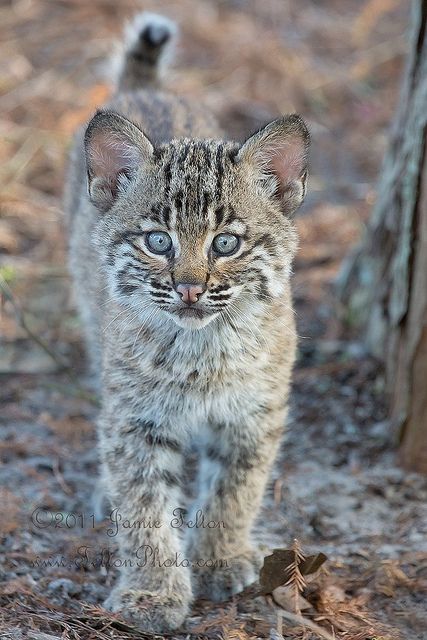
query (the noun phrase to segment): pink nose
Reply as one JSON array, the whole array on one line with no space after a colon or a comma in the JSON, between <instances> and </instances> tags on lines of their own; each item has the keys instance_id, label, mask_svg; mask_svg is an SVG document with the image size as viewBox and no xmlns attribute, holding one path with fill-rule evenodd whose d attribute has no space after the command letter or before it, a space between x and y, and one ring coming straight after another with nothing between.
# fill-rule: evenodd
<instances>
[{"instance_id":1,"label":"pink nose","mask_svg":"<svg viewBox=\"0 0 427 640\"><path fill-rule=\"evenodd\" d=\"M191 304L197 302L201 294L205 291L206 287L202 285L198 284L183 284L185 283L176 285L176 290L181 296L182 301L187 304Z\"/></svg>"}]
</instances>

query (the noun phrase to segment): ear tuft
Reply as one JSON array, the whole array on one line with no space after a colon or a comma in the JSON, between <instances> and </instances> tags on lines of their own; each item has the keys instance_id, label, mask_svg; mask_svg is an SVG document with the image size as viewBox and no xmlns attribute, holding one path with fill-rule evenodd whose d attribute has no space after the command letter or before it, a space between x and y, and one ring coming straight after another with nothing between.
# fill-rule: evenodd
<instances>
[{"instance_id":1,"label":"ear tuft","mask_svg":"<svg viewBox=\"0 0 427 640\"><path fill-rule=\"evenodd\" d=\"M84 139L88 178L88 188L91 201L100 211L104 212L111 208L117 198L126 191L141 164L148 161L153 152L153 147L151 143L138 126L119 114L106 111L101 111L96 114L87 127Z\"/></svg>"},{"instance_id":2,"label":"ear tuft","mask_svg":"<svg viewBox=\"0 0 427 640\"><path fill-rule=\"evenodd\" d=\"M290 215L298 208L304 199L308 172L307 168L309 141L309 133L303 119L297 113L277 119L270 123L252 136L243 144L235 160L251 167L255 174L255 179L262 191L278 201L284 213Z\"/></svg>"}]
</instances>

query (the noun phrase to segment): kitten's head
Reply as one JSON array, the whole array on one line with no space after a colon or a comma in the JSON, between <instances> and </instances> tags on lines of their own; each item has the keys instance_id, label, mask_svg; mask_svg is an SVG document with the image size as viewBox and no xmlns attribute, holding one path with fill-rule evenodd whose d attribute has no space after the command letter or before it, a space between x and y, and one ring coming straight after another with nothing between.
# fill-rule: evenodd
<instances>
[{"instance_id":1,"label":"kitten's head","mask_svg":"<svg viewBox=\"0 0 427 640\"><path fill-rule=\"evenodd\" d=\"M200 328L219 315L231 319L234 312L254 309L281 295L289 275L297 241L291 216L305 196L307 169L308 131L302 119L297 114L281 118L269 124L241 145L210 140L180 139L155 148L139 127L120 115L101 111L91 121L86 132L85 142L90 198L101 214L96 233L95 242L108 276L112 297L144 314L150 311L157 316L167 314L179 325L188 328Z\"/></svg>"}]
</instances>

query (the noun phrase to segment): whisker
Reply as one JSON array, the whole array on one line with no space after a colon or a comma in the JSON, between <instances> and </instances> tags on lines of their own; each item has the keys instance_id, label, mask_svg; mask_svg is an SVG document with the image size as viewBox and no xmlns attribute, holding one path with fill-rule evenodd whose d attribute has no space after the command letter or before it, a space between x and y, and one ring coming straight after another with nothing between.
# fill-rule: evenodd
<instances>
[{"instance_id":1,"label":"whisker","mask_svg":"<svg viewBox=\"0 0 427 640\"><path fill-rule=\"evenodd\" d=\"M132 347L131 352L131 357L133 357L136 344L140 335L144 328L148 325L151 320L155 315L157 311L155 308L153 308L149 310L149 314L147 316L143 321L137 333L136 334Z\"/></svg>"},{"instance_id":2,"label":"whisker","mask_svg":"<svg viewBox=\"0 0 427 640\"><path fill-rule=\"evenodd\" d=\"M115 321L125 313L129 311L129 309L127 308L125 308L121 310L103 329L102 333L105 334L106 332Z\"/></svg>"}]
</instances>

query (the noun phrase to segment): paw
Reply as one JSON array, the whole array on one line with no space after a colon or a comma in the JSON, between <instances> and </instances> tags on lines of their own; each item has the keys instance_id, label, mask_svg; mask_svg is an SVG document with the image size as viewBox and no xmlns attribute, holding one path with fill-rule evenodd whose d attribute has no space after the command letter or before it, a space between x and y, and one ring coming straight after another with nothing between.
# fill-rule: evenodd
<instances>
[{"instance_id":1,"label":"paw","mask_svg":"<svg viewBox=\"0 0 427 640\"><path fill-rule=\"evenodd\" d=\"M225 601L241 591L246 587L258 580L259 570L262 564L262 557L260 553L253 549L249 549L245 552L226 560L218 560L216 566L210 567L198 567L193 569L194 593L199 598L206 598L215 602Z\"/></svg>"},{"instance_id":2,"label":"paw","mask_svg":"<svg viewBox=\"0 0 427 640\"><path fill-rule=\"evenodd\" d=\"M136 589L115 588L104 604L105 609L115 612L120 612L123 618L143 631L156 634L175 630L181 626L188 614L191 596L179 590L173 593L165 594Z\"/></svg>"}]
</instances>

